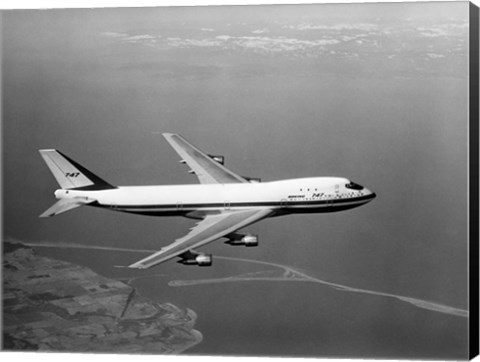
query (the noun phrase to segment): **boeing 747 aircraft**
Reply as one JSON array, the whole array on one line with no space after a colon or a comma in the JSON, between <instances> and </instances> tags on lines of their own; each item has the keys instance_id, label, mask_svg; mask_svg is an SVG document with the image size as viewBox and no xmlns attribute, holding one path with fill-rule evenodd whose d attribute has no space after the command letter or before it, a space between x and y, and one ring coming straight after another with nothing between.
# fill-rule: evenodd
<instances>
[{"instance_id":1,"label":"boeing 747 aircraft","mask_svg":"<svg viewBox=\"0 0 480 362\"><path fill-rule=\"evenodd\" d=\"M212 255L196 251L195 249L221 238L226 238L226 243L232 245L258 246L258 235L237 233L238 230L268 217L299 213L321 213L345 210L363 205L375 198L375 193L345 178L331 177L299 178L262 183L259 179L250 178L239 175L224 167L224 156L205 154L178 134L164 133L163 135L181 158L181 163L186 164L191 168L190 172L198 177L200 185L130 186L113 186L55 149L38 150L62 189L55 190L55 197L60 200L39 216L50 217L81 206L86 205L117 211L155 216L182 216L199 220L189 233L151 255L127 267L145 269L179 256L179 262L187 265L210 266L212 262Z\"/></svg>"}]
</instances>

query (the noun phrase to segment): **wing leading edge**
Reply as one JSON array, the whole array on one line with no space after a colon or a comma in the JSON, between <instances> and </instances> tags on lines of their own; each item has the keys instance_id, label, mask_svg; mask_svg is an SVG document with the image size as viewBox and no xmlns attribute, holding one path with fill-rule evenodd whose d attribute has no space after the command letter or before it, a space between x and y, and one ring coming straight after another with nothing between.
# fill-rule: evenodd
<instances>
[{"instance_id":1,"label":"wing leading edge","mask_svg":"<svg viewBox=\"0 0 480 362\"><path fill-rule=\"evenodd\" d=\"M201 221L185 236L179 239L155 253L133 264L129 265L130 268L146 269L180 255L193 249L204 245L227 235L235 231L258 221L269 216L273 211L269 209L252 209L250 210L234 211L217 214L208 215Z\"/></svg>"},{"instance_id":2,"label":"wing leading edge","mask_svg":"<svg viewBox=\"0 0 480 362\"><path fill-rule=\"evenodd\" d=\"M191 144L181 136L177 134L167 133L162 134L182 159L188 165L198 178L200 183L205 184L220 183L218 184L233 183L248 183L248 180L234 173Z\"/></svg>"}]
</instances>

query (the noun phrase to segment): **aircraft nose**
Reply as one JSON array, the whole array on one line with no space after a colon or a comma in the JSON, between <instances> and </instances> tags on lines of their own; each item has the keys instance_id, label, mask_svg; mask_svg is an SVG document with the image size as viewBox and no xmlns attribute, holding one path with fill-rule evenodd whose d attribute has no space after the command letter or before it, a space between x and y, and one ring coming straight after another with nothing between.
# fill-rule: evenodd
<instances>
[{"instance_id":1,"label":"aircraft nose","mask_svg":"<svg viewBox=\"0 0 480 362\"><path fill-rule=\"evenodd\" d=\"M368 189L365 189L365 192L368 197L369 195L370 200L374 200L372 199L376 198L376 193Z\"/></svg>"}]
</instances>

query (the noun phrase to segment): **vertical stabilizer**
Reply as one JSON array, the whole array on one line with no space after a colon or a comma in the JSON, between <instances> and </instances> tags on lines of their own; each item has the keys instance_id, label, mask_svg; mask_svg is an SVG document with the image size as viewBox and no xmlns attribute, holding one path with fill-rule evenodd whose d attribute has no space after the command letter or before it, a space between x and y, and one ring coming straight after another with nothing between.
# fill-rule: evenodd
<instances>
[{"instance_id":1,"label":"vertical stabilizer","mask_svg":"<svg viewBox=\"0 0 480 362\"><path fill-rule=\"evenodd\" d=\"M71 159L57 150L53 149L48 149L46 150L39 150L40 153L47 165L62 189L73 189L96 190L112 189L117 187L111 185Z\"/></svg>"}]
</instances>

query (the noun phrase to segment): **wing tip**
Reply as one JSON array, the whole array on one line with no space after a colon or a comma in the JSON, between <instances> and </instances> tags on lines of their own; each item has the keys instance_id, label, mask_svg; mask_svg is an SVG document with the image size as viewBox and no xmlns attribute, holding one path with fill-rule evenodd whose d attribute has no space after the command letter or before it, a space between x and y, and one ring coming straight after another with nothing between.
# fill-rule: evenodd
<instances>
[{"instance_id":1,"label":"wing tip","mask_svg":"<svg viewBox=\"0 0 480 362\"><path fill-rule=\"evenodd\" d=\"M174 133L166 132L161 134L163 135L163 136L167 138L170 137L176 136L179 134Z\"/></svg>"},{"instance_id":2,"label":"wing tip","mask_svg":"<svg viewBox=\"0 0 480 362\"><path fill-rule=\"evenodd\" d=\"M40 218L49 218L55 215L54 213L47 213L45 212L41 214L37 217Z\"/></svg>"},{"instance_id":3,"label":"wing tip","mask_svg":"<svg viewBox=\"0 0 480 362\"><path fill-rule=\"evenodd\" d=\"M147 266L146 266L137 262L138 263L134 263L127 266L117 266L121 268L124 267L122 268L137 269L146 269L149 267Z\"/></svg>"},{"instance_id":4,"label":"wing tip","mask_svg":"<svg viewBox=\"0 0 480 362\"><path fill-rule=\"evenodd\" d=\"M112 267L119 269L144 269L136 266L133 266L136 264L133 264L129 265L115 265Z\"/></svg>"}]
</instances>

